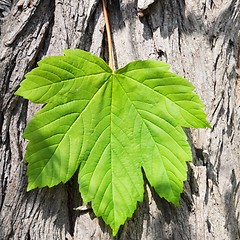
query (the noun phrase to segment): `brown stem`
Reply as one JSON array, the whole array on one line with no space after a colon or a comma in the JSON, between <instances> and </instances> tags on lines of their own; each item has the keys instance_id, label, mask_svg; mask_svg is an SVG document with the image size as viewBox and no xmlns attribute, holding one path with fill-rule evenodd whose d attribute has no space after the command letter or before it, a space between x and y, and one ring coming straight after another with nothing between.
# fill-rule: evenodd
<instances>
[{"instance_id":1,"label":"brown stem","mask_svg":"<svg viewBox=\"0 0 240 240\"><path fill-rule=\"evenodd\" d=\"M110 26L108 17L108 13L106 7L105 0L102 0L102 2L104 18L106 26L107 38L108 44L109 60L109 65L112 70L113 72L114 70L114 62L113 53L112 40Z\"/></svg>"}]
</instances>

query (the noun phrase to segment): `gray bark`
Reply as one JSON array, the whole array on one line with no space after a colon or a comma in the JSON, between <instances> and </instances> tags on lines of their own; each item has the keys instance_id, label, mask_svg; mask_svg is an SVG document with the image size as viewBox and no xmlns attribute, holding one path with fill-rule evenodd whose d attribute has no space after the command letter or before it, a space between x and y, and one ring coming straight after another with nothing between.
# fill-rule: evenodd
<instances>
[{"instance_id":1,"label":"gray bark","mask_svg":"<svg viewBox=\"0 0 240 240\"><path fill-rule=\"evenodd\" d=\"M114 44L114 54L117 69L130 61L138 59L154 59L166 61L171 65L173 71L187 78L196 86L196 90L204 103L212 129L192 130L188 132L193 152L193 162L189 164L188 180L186 182L179 209L159 198L147 185L144 203L139 203L135 213L120 230L115 239L198 239L235 240L240 238L240 131L239 127L240 107L240 0L204 0L200 1L182 0L163 0L147 1L111 0L109 6L109 12ZM104 32L104 21L100 2L96 0L32 0L18 1L0 0L0 88L1 92L0 109L0 155L0 239L111 239L110 229L100 220L96 218L91 210L81 211L73 210L82 204L75 175L66 185L60 185L50 189L46 188L26 192L27 181L24 154L26 142L20 137L27 122L40 107L13 95L26 73L36 66L36 62L46 55L61 55L64 48L80 48L106 58L107 45Z\"/></svg>"}]
</instances>

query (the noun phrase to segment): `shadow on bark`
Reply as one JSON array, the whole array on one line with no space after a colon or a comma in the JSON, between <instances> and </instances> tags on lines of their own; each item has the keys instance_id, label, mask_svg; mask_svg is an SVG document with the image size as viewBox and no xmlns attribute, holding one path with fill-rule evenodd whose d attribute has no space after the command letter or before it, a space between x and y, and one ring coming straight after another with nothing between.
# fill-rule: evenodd
<instances>
[{"instance_id":1,"label":"shadow on bark","mask_svg":"<svg viewBox=\"0 0 240 240\"><path fill-rule=\"evenodd\" d=\"M240 205L240 193L239 195L240 187L240 181L237 182L235 171L234 168L230 177L232 186L231 190L227 191L224 197L224 202L225 206L226 216L225 226L230 233L231 235L231 239L234 240L239 240L240 238L240 212L238 212L238 209Z\"/></svg>"}]
</instances>

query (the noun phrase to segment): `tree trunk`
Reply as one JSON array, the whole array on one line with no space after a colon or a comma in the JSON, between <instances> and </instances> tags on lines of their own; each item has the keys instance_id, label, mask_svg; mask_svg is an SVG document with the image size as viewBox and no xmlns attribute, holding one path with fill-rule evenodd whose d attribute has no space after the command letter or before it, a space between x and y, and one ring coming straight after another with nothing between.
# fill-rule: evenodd
<instances>
[{"instance_id":1,"label":"tree trunk","mask_svg":"<svg viewBox=\"0 0 240 240\"><path fill-rule=\"evenodd\" d=\"M170 64L173 71L189 79L196 87L196 92L200 95L205 107L212 129L190 130L188 133L193 153L193 162L189 164L188 178L181 199L181 204L178 208L160 198L147 185L144 203L140 203L132 218L127 221L114 239L143 239L174 239L178 240L197 239L235 240L240 238L240 124L240 0L204 0L200 1L182 0L119 0L110 0L108 6L114 45L114 55L117 69L130 61L138 59L154 59L166 61ZM26 124L40 107L14 95L25 74L32 69L41 58L47 55L62 55L65 48L79 48L89 51L106 59L107 46L101 2L96 0L19 0L0 0L0 64L0 86L1 92L0 109L0 152L1 156L0 167L0 239L69 239L111 239L111 232L101 219L97 219L91 210L80 211L75 209L83 204L78 189L76 175L65 185L61 184L50 189L46 188L26 192L27 181L24 155L26 143L21 136Z\"/></svg>"}]
</instances>

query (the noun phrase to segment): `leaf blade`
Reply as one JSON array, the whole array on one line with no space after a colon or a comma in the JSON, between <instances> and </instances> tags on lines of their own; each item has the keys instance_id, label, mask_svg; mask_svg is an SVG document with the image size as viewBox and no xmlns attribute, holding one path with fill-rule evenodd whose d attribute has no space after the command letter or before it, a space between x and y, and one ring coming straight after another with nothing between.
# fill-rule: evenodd
<instances>
[{"instance_id":1,"label":"leaf blade","mask_svg":"<svg viewBox=\"0 0 240 240\"><path fill-rule=\"evenodd\" d=\"M79 167L78 179L80 191L85 202L92 202L92 207L95 214L102 217L106 223L110 225L115 236L120 226L134 213L137 203L143 200L144 184L142 173L143 169L150 184L160 196L177 205L187 176L187 161L191 161L191 150L182 127L209 127L202 103L197 95L193 92L194 88L190 82L169 71L169 65L162 62L148 60L142 61L135 61L118 70L114 74L102 59L81 50L65 50L65 56L49 57L39 61L39 67L29 72L16 94L39 103L47 103L44 107L30 122L24 132L24 137L29 140L25 157L28 165L29 190L37 187L54 186L59 183L68 181Z\"/></svg>"}]
</instances>

